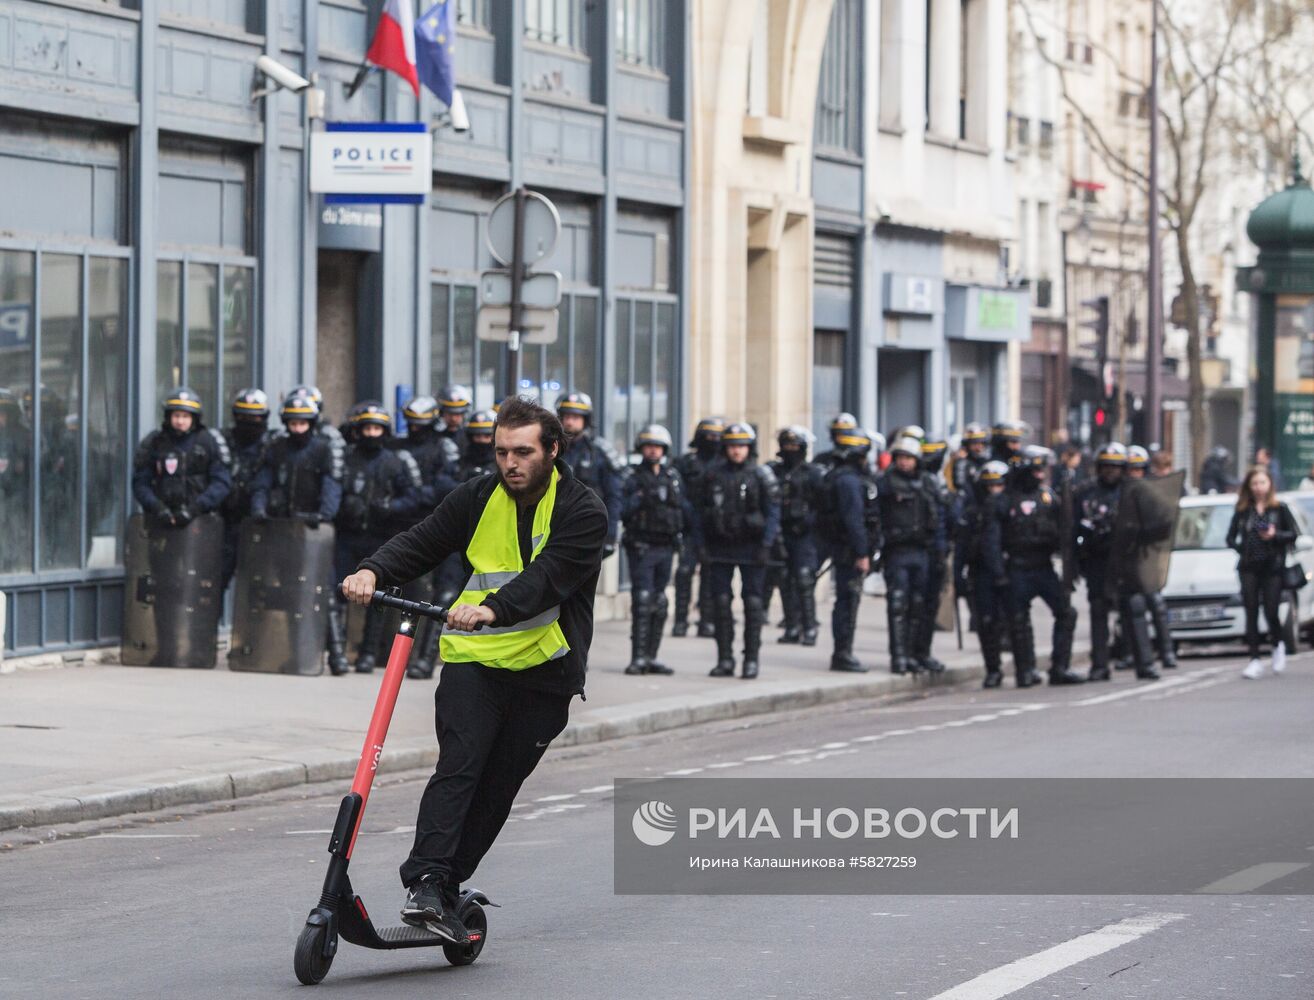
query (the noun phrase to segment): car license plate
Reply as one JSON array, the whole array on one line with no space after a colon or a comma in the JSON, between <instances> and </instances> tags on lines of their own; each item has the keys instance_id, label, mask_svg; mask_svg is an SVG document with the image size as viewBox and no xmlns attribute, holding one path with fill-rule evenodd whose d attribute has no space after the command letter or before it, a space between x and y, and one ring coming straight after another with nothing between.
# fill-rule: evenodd
<instances>
[{"instance_id":1,"label":"car license plate","mask_svg":"<svg viewBox=\"0 0 1314 1000\"><path fill-rule=\"evenodd\" d=\"M1168 609L1167 616L1169 623L1205 622L1219 620L1225 618L1225 610L1223 605L1204 605Z\"/></svg>"}]
</instances>

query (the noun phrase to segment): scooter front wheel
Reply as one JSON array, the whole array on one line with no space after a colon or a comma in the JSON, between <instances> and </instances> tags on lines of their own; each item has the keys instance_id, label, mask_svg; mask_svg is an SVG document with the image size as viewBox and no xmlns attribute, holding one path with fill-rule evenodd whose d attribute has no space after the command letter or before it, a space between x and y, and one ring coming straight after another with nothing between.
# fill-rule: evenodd
<instances>
[{"instance_id":1,"label":"scooter front wheel","mask_svg":"<svg viewBox=\"0 0 1314 1000\"><path fill-rule=\"evenodd\" d=\"M304 985L315 985L321 982L329 972L333 959L332 953L325 955L325 940L330 931L326 926L308 923L300 933L294 953L294 971L299 981Z\"/></svg>"},{"instance_id":2,"label":"scooter front wheel","mask_svg":"<svg viewBox=\"0 0 1314 1000\"><path fill-rule=\"evenodd\" d=\"M459 916L472 937L470 942L463 945L447 944L443 945L444 954L449 963L454 966L468 966L478 958L486 941L488 924L485 911L479 903L472 901Z\"/></svg>"}]
</instances>

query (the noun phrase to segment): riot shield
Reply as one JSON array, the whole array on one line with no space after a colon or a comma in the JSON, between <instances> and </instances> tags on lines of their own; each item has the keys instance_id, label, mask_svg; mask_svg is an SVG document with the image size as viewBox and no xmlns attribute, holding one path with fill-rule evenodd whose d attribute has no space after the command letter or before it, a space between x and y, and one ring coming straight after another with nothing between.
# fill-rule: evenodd
<instances>
[{"instance_id":1,"label":"riot shield","mask_svg":"<svg viewBox=\"0 0 1314 1000\"><path fill-rule=\"evenodd\" d=\"M248 521L242 525L234 597L234 618L228 663L230 670L314 676L323 671L323 656L332 591L334 532L329 524L313 529L295 519L272 519L262 523Z\"/></svg>"},{"instance_id":2,"label":"riot shield","mask_svg":"<svg viewBox=\"0 0 1314 1000\"><path fill-rule=\"evenodd\" d=\"M1076 564L1074 531L1075 527L1074 502L1072 479L1069 475L1065 479L1061 492L1060 542L1061 582L1066 592L1071 593L1074 588L1078 572Z\"/></svg>"},{"instance_id":3,"label":"riot shield","mask_svg":"<svg viewBox=\"0 0 1314 1000\"><path fill-rule=\"evenodd\" d=\"M1120 495L1112 542L1112 571L1107 575L1110 598L1116 599L1122 593L1155 593L1166 585L1174 529L1185 475L1183 470L1164 477L1124 481Z\"/></svg>"},{"instance_id":4,"label":"riot shield","mask_svg":"<svg viewBox=\"0 0 1314 1000\"><path fill-rule=\"evenodd\" d=\"M956 618L955 599L955 592L953 584L953 556L952 551L945 558L946 563L942 577L943 581L939 595L935 595L934 613L935 617L934 627L938 631L954 631Z\"/></svg>"},{"instance_id":5,"label":"riot shield","mask_svg":"<svg viewBox=\"0 0 1314 1000\"><path fill-rule=\"evenodd\" d=\"M161 526L139 514L129 520L125 550L126 584L121 662L126 665L213 668L216 662L218 624L222 610L221 570L222 566L223 523L218 514L201 515L184 528Z\"/></svg>"}]
</instances>

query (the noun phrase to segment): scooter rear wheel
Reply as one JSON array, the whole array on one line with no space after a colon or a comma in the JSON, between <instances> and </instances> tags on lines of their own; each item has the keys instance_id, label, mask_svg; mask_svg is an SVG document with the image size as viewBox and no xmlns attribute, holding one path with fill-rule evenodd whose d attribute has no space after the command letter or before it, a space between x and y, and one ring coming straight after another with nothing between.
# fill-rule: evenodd
<instances>
[{"instance_id":1,"label":"scooter rear wheel","mask_svg":"<svg viewBox=\"0 0 1314 1000\"><path fill-rule=\"evenodd\" d=\"M321 982L329 971L333 959L324 955L325 936L330 932L322 925L307 924L300 933L294 953L294 971L299 981L304 985L315 985Z\"/></svg>"},{"instance_id":2,"label":"scooter rear wheel","mask_svg":"<svg viewBox=\"0 0 1314 1000\"><path fill-rule=\"evenodd\" d=\"M448 962L454 966L468 966L478 958L487 939L487 918L483 907L473 900L459 916L469 932L479 932L479 940L463 945L443 945L443 950Z\"/></svg>"}]
</instances>

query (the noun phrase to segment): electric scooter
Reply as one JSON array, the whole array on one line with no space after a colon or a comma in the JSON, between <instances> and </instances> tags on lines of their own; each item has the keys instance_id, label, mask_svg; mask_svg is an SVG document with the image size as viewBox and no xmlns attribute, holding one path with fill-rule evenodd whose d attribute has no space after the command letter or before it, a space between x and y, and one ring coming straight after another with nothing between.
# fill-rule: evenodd
<instances>
[{"instance_id":1,"label":"electric scooter","mask_svg":"<svg viewBox=\"0 0 1314 1000\"><path fill-rule=\"evenodd\" d=\"M448 963L458 966L472 965L482 951L488 930L484 905L494 905L479 890L467 889L460 894L456 912L468 931L468 943L455 944L423 927L405 925L376 928L361 898L353 892L347 870L414 640L418 617L444 622L447 610L427 603L403 600L395 587L390 592L374 591L372 605L397 609L402 613L350 792L342 801L327 848L331 856L319 902L310 912L296 944L293 970L303 985L316 985L326 977L335 956L339 937L361 947L387 950L441 945Z\"/></svg>"}]
</instances>

